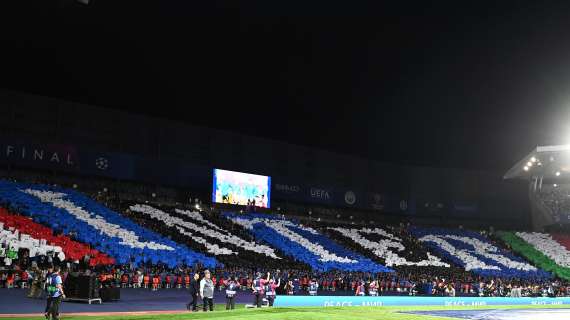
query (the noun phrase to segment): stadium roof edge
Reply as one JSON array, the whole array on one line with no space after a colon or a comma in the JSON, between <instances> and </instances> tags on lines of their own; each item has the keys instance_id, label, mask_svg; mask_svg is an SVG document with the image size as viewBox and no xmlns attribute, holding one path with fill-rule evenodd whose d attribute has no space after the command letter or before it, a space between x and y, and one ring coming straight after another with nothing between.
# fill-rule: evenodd
<instances>
[{"instance_id":1,"label":"stadium roof edge","mask_svg":"<svg viewBox=\"0 0 570 320\"><path fill-rule=\"evenodd\" d=\"M536 148L536 152L557 152L566 151L570 150L570 144L566 144L566 145L545 146L537 146Z\"/></svg>"},{"instance_id":2,"label":"stadium roof edge","mask_svg":"<svg viewBox=\"0 0 570 320\"><path fill-rule=\"evenodd\" d=\"M566 159L570 154L570 144L563 145L538 146L520 160L512 167L507 171L503 177L505 179L514 179L516 178L529 179L533 176L539 175L544 177L555 176L559 175L559 171L567 171L570 166L570 158ZM559 153L565 153L566 157L559 157Z\"/></svg>"}]
</instances>

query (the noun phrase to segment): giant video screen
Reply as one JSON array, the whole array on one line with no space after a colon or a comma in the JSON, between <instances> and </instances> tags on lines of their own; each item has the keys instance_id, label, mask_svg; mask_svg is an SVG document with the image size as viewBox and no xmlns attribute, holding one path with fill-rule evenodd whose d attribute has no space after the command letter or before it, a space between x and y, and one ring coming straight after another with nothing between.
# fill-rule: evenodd
<instances>
[{"instance_id":1,"label":"giant video screen","mask_svg":"<svg viewBox=\"0 0 570 320\"><path fill-rule=\"evenodd\" d=\"M233 204L238 205L254 205L258 207L270 208L271 177L267 176L217 169L214 169L213 174L213 187L212 202L217 203Z\"/></svg>"}]
</instances>

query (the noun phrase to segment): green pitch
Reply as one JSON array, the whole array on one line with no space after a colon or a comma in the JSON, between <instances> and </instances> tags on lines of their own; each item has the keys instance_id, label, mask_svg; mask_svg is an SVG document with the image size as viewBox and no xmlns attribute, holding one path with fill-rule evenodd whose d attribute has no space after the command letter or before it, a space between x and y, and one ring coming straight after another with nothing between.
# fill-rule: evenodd
<instances>
[{"instance_id":1,"label":"green pitch","mask_svg":"<svg viewBox=\"0 0 570 320\"><path fill-rule=\"evenodd\" d=\"M132 316L69 316L62 315L61 319L70 320L117 320L121 319L144 320L173 320L214 319L245 320L295 320L299 319L322 320L354 320L358 319L375 320L450 320L451 318L438 317L400 313L400 311L456 310L493 309L516 309L545 308L568 308L568 306L561 305L547 306L542 305L538 306L497 306L475 307L325 307L288 307L278 308L246 309L242 306L237 306L238 309L231 311L225 311L223 305L215 305L218 311L203 313L203 312L183 314L171 314ZM45 318L37 317L35 318L17 318L20 320L41 320Z\"/></svg>"}]
</instances>

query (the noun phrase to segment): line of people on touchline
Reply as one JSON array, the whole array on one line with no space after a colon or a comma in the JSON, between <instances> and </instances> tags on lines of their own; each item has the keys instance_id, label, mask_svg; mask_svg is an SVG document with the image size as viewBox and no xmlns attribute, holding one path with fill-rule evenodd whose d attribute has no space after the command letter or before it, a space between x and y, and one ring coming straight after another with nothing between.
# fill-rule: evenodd
<instances>
[{"instance_id":1,"label":"line of people on touchline","mask_svg":"<svg viewBox=\"0 0 570 320\"><path fill-rule=\"evenodd\" d=\"M190 280L189 291L192 299L187 305L187 310L194 312L198 311L198 307L199 299L203 300L202 301L202 309L204 312L214 310L214 306L213 302L215 287L209 270L205 270L203 273L203 277L200 281L200 273L194 273L191 282Z\"/></svg>"},{"instance_id":2,"label":"line of people on touchline","mask_svg":"<svg viewBox=\"0 0 570 320\"><path fill-rule=\"evenodd\" d=\"M187 305L188 310L194 312L198 311L198 307L199 297L202 301L202 312L213 311L213 300L215 288L211 278L211 274L209 270L205 270L203 278L200 281L200 274L194 273L193 278L190 283L189 289L192 300ZM268 271L266 277L262 277L259 271L251 284L251 289L254 296L254 306L260 308L264 299L268 302L269 307L273 306L276 296L276 290L281 284L281 279L272 278ZM224 282L226 301L226 310L230 310L235 309L235 300L237 292L240 286L237 277L233 276L228 278Z\"/></svg>"},{"instance_id":3,"label":"line of people on touchline","mask_svg":"<svg viewBox=\"0 0 570 320\"><path fill-rule=\"evenodd\" d=\"M275 278L271 278L270 272L267 272L266 277L262 277L262 273L258 272L252 284L251 289L253 290L254 300L254 306L258 308L261 307L263 299L267 299L269 307L273 306L276 296L276 289L281 285L281 281L280 277L276 282Z\"/></svg>"}]
</instances>

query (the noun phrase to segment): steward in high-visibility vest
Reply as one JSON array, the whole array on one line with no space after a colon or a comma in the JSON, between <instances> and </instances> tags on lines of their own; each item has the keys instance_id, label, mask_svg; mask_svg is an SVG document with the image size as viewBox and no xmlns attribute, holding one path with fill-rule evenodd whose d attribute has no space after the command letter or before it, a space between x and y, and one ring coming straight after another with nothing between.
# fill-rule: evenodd
<instances>
[{"instance_id":1,"label":"steward in high-visibility vest","mask_svg":"<svg viewBox=\"0 0 570 320\"><path fill-rule=\"evenodd\" d=\"M235 309L235 298L239 285L236 278L235 277L228 280L227 280L225 284L226 288L226 310Z\"/></svg>"},{"instance_id":2,"label":"steward in high-visibility vest","mask_svg":"<svg viewBox=\"0 0 570 320\"><path fill-rule=\"evenodd\" d=\"M147 274L145 274L143 279L144 287L144 288L148 288L148 286L150 282L150 276Z\"/></svg>"},{"instance_id":3,"label":"steward in high-visibility vest","mask_svg":"<svg viewBox=\"0 0 570 320\"><path fill-rule=\"evenodd\" d=\"M261 277L261 273L258 272L256 278L253 280L252 285L252 289L255 297L254 304L257 308L261 308L261 303L264 296L265 285L269 280L270 275L268 271L266 280Z\"/></svg>"},{"instance_id":4,"label":"steward in high-visibility vest","mask_svg":"<svg viewBox=\"0 0 570 320\"><path fill-rule=\"evenodd\" d=\"M309 295L314 296L318 295L317 294L318 288L319 286L316 280L314 278L309 284Z\"/></svg>"},{"instance_id":5,"label":"steward in high-visibility vest","mask_svg":"<svg viewBox=\"0 0 570 320\"><path fill-rule=\"evenodd\" d=\"M157 291L159 287L160 281L160 277L158 275L154 275L153 279L152 280L152 289L153 291Z\"/></svg>"}]
</instances>

